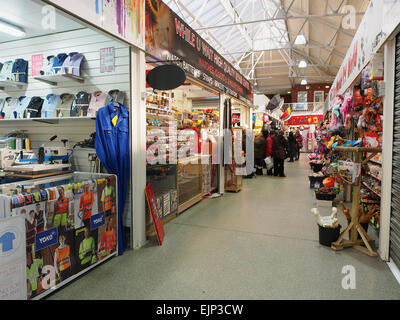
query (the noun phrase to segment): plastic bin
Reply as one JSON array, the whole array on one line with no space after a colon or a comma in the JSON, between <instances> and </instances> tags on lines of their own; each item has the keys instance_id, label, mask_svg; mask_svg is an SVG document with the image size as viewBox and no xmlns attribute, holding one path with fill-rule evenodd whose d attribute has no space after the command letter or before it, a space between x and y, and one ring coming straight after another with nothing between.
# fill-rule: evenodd
<instances>
[{"instance_id":1,"label":"plastic bin","mask_svg":"<svg viewBox=\"0 0 400 320\"><path fill-rule=\"evenodd\" d=\"M323 186L322 181L326 178L325 176L317 177L313 176L309 176L310 186L311 189L318 189Z\"/></svg>"},{"instance_id":2,"label":"plastic bin","mask_svg":"<svg viewBox=\"0 0 400 320\"><path fill-rule=\"evenodd\" d=\"M341 225L340 225L336 228L326 228L319 225L318 224L319 230L319 243L322 245L328 246L330 247L332 242L334 242L338 240L340 233Z\"/></svg>"},{"instance_id":3,"label":"plastic bin","mask_svg":"<svg viewBox=\"0 0 400 320\"><path fill-rule=\"evenodd\" d=\"M319 200L323 200L332 201L336 198L336 194L330 194L322 193L315 191L316 199Z\"/></svg>"}]
</instances>

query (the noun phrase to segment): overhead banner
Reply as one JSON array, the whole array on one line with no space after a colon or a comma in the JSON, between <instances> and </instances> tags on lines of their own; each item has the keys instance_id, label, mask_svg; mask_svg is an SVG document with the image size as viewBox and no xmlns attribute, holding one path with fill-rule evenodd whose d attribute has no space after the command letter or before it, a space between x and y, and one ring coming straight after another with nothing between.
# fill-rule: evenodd
<instances>
[{"instance_id":1,"label":"overhead banner","mask_svg":"<svg viewBox=\"0 0 400 320\"><path fill-rule=\"evenodd\" d=\"M145 13L144 4L145 0L67 0L44 0L44 1L80 18L126 41L139 48L144 49L145 38L144 37L144 17Z\"/></svg>"},{"instance_id":2,"label":"overhead banner","mask_svg":"<svg viewBox=\"0 0 400 320\"><path fill-rule=\"evenodd\" d=\"M161 60L172 60L192 76L206 82L210 85L250 105L253 101L253 92L250 83L226 60L220 55L203 39L164 3L160 0L150 0L146 2L146 29L145 48L146 52L155 58ZM182 62L175 60L184 60Z\"/></svg>"},{"instance_id":3,"label":"overhead banner","mask_svg":"<svg viewBox=\"0 0 400 320\"><path fill-rule=\"evenodd\" d=\"M305 115L293 116L284 122L284 125L313 125L318 124L323 122L323 114L319 114L317 115Z\"/></svg>"},{"instance_id":4,"label":"overhead banner","mask_svg":"<svg viewBox=\"0 0 400 320\"><path fill-rule=\"evenodd\" d=\"M338 73L332 85L328 97L331 108L337 94L343 94L349 87L357 77L394 30L399 23L398 19L400 12L400 2L396 0L371 0L368 9L367 9L343 61Z\"/></svg>"}]
</instances>

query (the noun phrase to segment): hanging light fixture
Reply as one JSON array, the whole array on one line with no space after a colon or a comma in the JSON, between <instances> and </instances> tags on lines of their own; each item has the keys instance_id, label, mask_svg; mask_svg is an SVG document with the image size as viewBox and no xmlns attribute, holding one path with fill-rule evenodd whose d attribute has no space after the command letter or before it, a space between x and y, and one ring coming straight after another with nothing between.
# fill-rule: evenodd
<instances>
[{"instance_id":1,"label":"hanging light fixture","mask_svg":"<svg viewBox=\"0 0 400 320\"><path fill-rule=\"evenodd\" d=\"M294 44L299 45L303 45L307 43L306 39L305 39L304 35L301 34L297 36L295 40Z\"/></svg>"},{"instance_id":2,"label":"hanging light fixture","mask_svg":"<svg viewBox=\"0 0 400 320\"><path fill-rule=\"evenodd\" d=\"M301 85L307 85L307 81L308 80L304 79L301 81Z\"/></svg>"},{"instance_id":3,"label":"hanging light fixture","mask_svg":"<svg viewBox=\"0 0 400 320\"><path fill-rule=\"evenodd\" d=\"M299 68L306 68L307 66L307 62L305 60L301 60L298 65Z\"/></svg>"}]
</instances>

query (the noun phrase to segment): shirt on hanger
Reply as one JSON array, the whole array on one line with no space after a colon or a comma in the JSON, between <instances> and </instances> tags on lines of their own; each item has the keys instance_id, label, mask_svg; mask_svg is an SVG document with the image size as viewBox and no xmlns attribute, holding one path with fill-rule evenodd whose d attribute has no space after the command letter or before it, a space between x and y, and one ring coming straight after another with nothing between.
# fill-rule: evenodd
<instances>
[{"instance_id":1,"label":"shirt on hanger","mask_svg":"<svg viewBox=\"0 0 400 320\"><path fill-rule=\"evenodd\" d=\"M100 108L105 106L105 102L107 95L107 93L99 91L96 91L92 93L90 100L88 112L87 116L91 116L95 117L97 112Z\"/></svg>"},{"instance_id":2,"label":"shirt on hanger","mask_svg":"<svg viewBox=\"0 0 400 320\"><path fill-rule=\"evenodd\" d=\"M14 116L16 119L20 119L23 118L24 114L25 111L29 104L31 99L30 97L22 96L18 98L18 103L16 108L14 112Z\"/></svg>"},{"instance_id":3,"label":"shirt on hanger","mask_svg":"<svg viewBox=\"0 0 400 320\"><path fill-rule=\"evenodd\" d=\"M5 99L1 98L0 99L0 119L3 119L2 112L2 110L4 106Z\"/></svg>"},{"instance_id":4,"label":"shirt on hanger","mask_svg":"<svg viewBox=\"0 0 400 320\"><path fill-rule=\"evenodd\" d=\"M3 119L13 119L14 117L14 112L16 109L18 105L18 99L10 97L7 97L5 100L4 105L2 111Z\"/></svg>"},{"instance_id":5,"label":"shirt on hanger","mask_svg":"<svg viewBox=\"0 0 400 320\"><path fill-rule=\"evenodd\" d=\"M48 94L45 98L43 104L41 112L41 117L43 118L56 117L55 112L55 110L60 100L60 96L58 95L52 94Z\"/></svg>"},{"instance_id":6,"label":"shirt on hanger","mask_svg":"<svg viewBox=\"0 0 400 320\"><path fill-rule=\"evenodd\" d=\"M14 80L13 74L12 73L13 65L13 61L8 61L4 62L4 63L0 73L0 80Z\"/></svg>"},{"instance_id":7,"label":"shirt on hanger","mask_svg":"<svg viewBox=\"0 0 400 320\"><path fill-rule=\"evenodd\" d=\"M23 59L16 59L13 64L12 71L15 81L22 82L27 82L28 63L29 62Z\"/></svg>"},{"instance_id":8,"label":"shirt on hanger","mask_svg":"<svg viewBox=\"0 0 400 320\"><path fill-rule=\"evenodd\" d=\"M51 55L47 57L47 65L42 68L42 70L40 70L40 74L43 75L51 75L55 74L53 67L54 62L55 58L55 56L53 55Z\"/></svg>"},{"instance_id":9,"label":"shirt on hanger","mask_svg":"<svg viewBox=\"0 0 400 320\"><path fill-rule=\"evenodd\" d=\"M52 68L53 66L53 71L55 74L60 73L64 73L62 68L63 64L68 56L66 53L60 53L55 57L54 58L53 63Z\"/></svg>"},{"instance_id":10,"label":"shirt on hanger","mask_svg":"<svg viewBox=\"0 0 400 320\"><path fill-rule=\"evenodd\" d=\"M32 98L27 108L26 109L24 114L24 118L40 118L41 116L41 111L44 100L41 98L37 96L36 97L32 97Z\"/></svg>"},{"instance_id":11,"label":"shirt on hanger","mask_svg":"<svg viewBox=\"0 0 400 320\"><path fill-rule=\"evenodd\" d=\"M125 93L117 89L115 89L108 92L107 97L105 103L105 105L108 105L114 102L118 102L118 103L123 105L124 103L125 97Z\"/></svg>"},{"instance_id":12,"label":"shirt on hanger","mask_svg":"<svg viewBox=\"0 0 400 320\"><path fill-rule=\"evenodd\" d=\"M65 117L70 116L70 113L73 101L74 101L74 95L68 93L64 93L60 95L60 99L55 109L57 118L58 117Z\"/></svg>"},{"instance_id":13,"label":"shirt on hanger","mask_svg":"<svg viewBox=\"0 0 400 320\"><path fill-rule=\"evenodd\" d=\"M79 76L81 75L81 66L83 59L83 55L77 52L71 52L65 60L63 64L63 73L67 73Z\"/></svg>"},{"instance_id":14,"label":"shirt on hanger","mask_svg":"<svg viewBox=\"0 0 400 320\"><path fill-rule=\"evenodd\" d=\"M70 116L87 116L90 98L91 97L89 93L83 91L76 93L75 98L73 104L71 108Z\"/></svg>"}]
</instances>

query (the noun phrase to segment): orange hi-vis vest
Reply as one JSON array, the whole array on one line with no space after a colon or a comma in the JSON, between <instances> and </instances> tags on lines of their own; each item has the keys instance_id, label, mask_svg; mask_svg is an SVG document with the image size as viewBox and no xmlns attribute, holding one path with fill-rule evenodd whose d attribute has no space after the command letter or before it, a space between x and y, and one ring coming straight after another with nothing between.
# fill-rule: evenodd
<instances>
[{"instance_id":1,"label":"orange hi-vis vest","mask_svg":"<svg viewBox=\"0 0 400 320\"><path fill-rule=\"evenodd\" d=\"M100 249L103 249L107 251L110 251L114 249L116 245L116 243L115 234L113 230L108 230L110 231L105 231L102 236L102 248Z\"/></svg>"},{"instance_id":2,"label":"orange hi-vis vest","mask_svg":"<svg viewBox=\"0 0 400 320\"><path fill-rule=\"evenodd\" d=\"M92 192L88 192L90 193L85 193L82 195L81 202L81 209L83 212L83 220L89 219L91 217L92 213L92 204L94 201Z\"/></svg>"},{"instance_id":3,"label":"orange hi-vis vest","mask_svg":"<svg viewBox=\"0 0 400 320\"><path fill-rule=\"evenodd\" d=\"M60 201L61 200L57 200L56 203L56 213L60 214L65 213L67 213L68 209L69 199L66 197L64 197L64 199Z\"/></svg>"},{"instance_id":4,"label":"orange hi-vis vest","mask_svg":"<svg viewBox=\"0 0 400 320\"><path fill-rule=\"evenodd\" d=\"M61 271L65 270L71 266L70 261L70 248L68 245L61 249L57 248L56 250L57 256L57 265L60 271Z\"/></svg>"},{"instance_id":5,"label":"orange hi-vis vest","mask_svg":"<svg viewBox=\"0 0 400 320\"><path fill-rule=\"evenodd\" d=\"M112 204L113 196L111 195L107 195L109 196L106 196L104 201L105 205L105 211L111 210L112 206Z\"/></svg>"}]
</instances>

